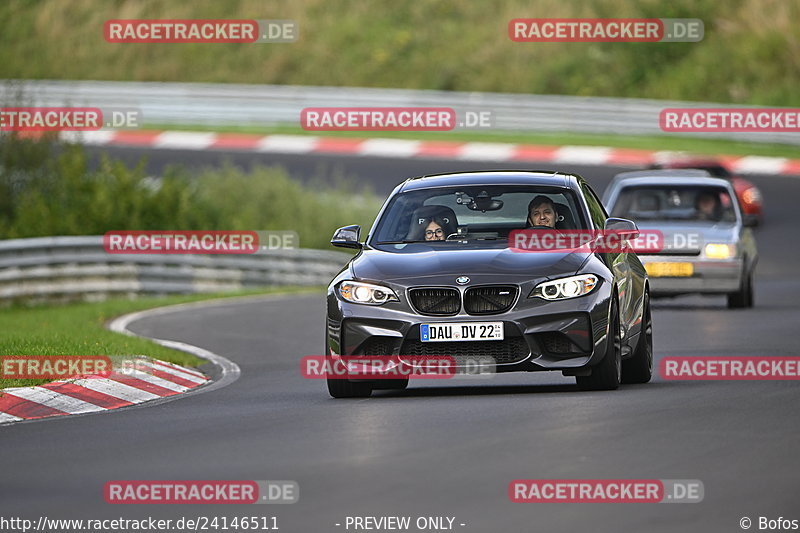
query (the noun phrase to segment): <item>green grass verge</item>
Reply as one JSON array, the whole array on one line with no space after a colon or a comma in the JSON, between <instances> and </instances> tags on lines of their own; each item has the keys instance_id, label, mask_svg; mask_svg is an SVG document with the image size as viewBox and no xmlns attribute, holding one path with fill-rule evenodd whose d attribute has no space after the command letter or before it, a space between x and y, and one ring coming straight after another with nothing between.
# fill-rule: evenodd
<instances>
[{"instance_id":1,"label":"green grass verge","mask_svg":"<svg viewBox=\"0 0 800 533\"><path fill-rule=\"evenodd\" d=\"M163 297L147 297L134 300L112 299L97 303L77 303L36 307L13 307L0 309L0 321L3 325L4 332L0 340L0 355L144 355L185 366L196 366L206 362L187 353L166 348L146 339L126 336L106 330L105 325L110 319L125 314L155 307L206 300L216 298L263 294L314 292L319 288L279 287L230 293L183 295ZM51 380L9 379L0 379L0 388L37 385Z\"/></svg>"},{"instance_id":2,"label":"green grass verge","mask_svg":"<svg viewBox=\"0 0 800 533\"><path fill-rule=\"evenodd\" d=\"M390 2L375 0L272 0L205 1L105 0L5 0L0 6L5 46L0 47L0 78L164 81L380 87L592 96L613 96L790 106L800 106L800 40L800 3L792 0L738 0L730 2L711 0L607 0L599 3L576 0L506 0L502 2L445 0ZM697 18L704 22L704 39L696 43L518 43L508 36L509 20L528 17ZM113 44L103 39L103 24L109 19L292 19L299 25L299 41L285 44Z\"/></svg>"},{"instance_id":3,"label":"green grass verge","mask_svg":"<svg viewBox=\"0 0 800 533\"><path fill-rule=\"evenodd\" d=\"M497 142L506 143L561 146L565 145L598 146L660 151L660 150L681 151L697 154L750 155L793 158L800 158L800 146L786 144L743 142L720 139L695 138L675 136L643 135L634 136L568 133L532 133L493 131L445 132L367 132L363 131L323 132L310 132L298 127L289 126L263 127L240 127L228 126L210 127L191 125L149 124L144 129L195 131L224 133L283 134L367 138L372 137L465 142Z\"/></svg>"}]
</instances>

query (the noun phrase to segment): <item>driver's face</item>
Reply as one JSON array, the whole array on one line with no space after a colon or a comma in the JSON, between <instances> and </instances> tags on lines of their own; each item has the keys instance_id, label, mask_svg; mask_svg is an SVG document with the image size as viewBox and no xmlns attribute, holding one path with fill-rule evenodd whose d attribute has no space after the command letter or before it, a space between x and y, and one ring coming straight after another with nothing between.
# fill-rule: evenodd
<instances>
[{"instance_id":1,"label":"driver's face","mask_svg":"<svg viewBox=\"0 0 800 533\"><path fill-rule=\"evenodd\" d=\"M698 209L701 213L708 214L713 214L716 206L715 198L708 196L704 196L699 200L698 205Z\"/></svg>"},{"instance_id":2,"label":"driver's face","mask_svg":"<svg viewBox=\"0 0 800 533\"><path fill-rule=\"evenodd\" d=\"M532 225L547 226L554 228L555 222L555 213L551 204L547 203L543 203L533 208L529 214L529 218Z\"/></svg>"}]
</instances>

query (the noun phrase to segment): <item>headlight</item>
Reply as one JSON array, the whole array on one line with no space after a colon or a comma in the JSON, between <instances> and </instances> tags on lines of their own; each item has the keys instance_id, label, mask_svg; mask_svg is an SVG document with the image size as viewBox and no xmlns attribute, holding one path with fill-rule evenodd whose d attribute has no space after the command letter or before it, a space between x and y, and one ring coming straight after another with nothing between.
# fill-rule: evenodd
<instances>
[{"instance_id":1,"label":"headlight","mask_svg":"<svg viewBox=\"0 0 800 533\"><path fill-rule=\"evenodd\" d=\"M399 301L396 295L390 288L378 285L353 281L344 281L339 286L338 291L342 298L350 302L362 304L375 305L380 305L389 301Z\"/></svg>"},{"instance_id":2,"label":"headlight","mask_svg":"<svg viewBox=\"0 0 800 533\"><path fill-rule=\"evenodd\" d=\"M710 243L705 246L705 256L712 259L728 259L734 257L736 254L736 249L734 244L728 244Z\"/></svg>"},{"instance_id":3,"label":"headlight","mask_svg":"<svg viewBox=\"0 0 800 533\"><path fill-rule=\"evenodd\" d=\"M553 280L541 283L532 290L529 297L538 297L547 300L562 300L577 297L588 294L597 286L598 280L597 276L590 274L586 274Z\"/></svg>"}]
</instances>

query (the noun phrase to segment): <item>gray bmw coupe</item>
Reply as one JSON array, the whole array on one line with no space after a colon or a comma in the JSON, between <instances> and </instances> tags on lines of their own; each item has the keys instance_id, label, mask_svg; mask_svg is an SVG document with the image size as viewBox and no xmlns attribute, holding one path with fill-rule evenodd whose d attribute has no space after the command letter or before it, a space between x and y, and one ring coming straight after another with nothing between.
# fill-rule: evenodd
<instances>
[{"instance_id":1,"label":"gray bmw coupe","mask_svg":"<svg viewBox=\"0 0 800 533\"><path fill-rule=\"evenodd\" d=\"M408 179L396 187L383 206L367 237L361 242L359 225L338 228L331 241L332 245L359 250L327 287L326 363L335 364L355 355L382 358L400 366L417 364L425 356L451 358L456 368L466 369L477 362L494 372L519 371L557 371L576 378L579 387L588 390L614 390L622 383L644 383L650 381L653 364L652 327L646 270L626 241L636 238L639 232L633 221L609 217L591 186L579 175L536 171L481 171L425 176ZM511 239L519 231L561 233L613 231L622 236L622 246L612 251L583 248L520 250ZM408 376L395 379L377 379L328 376L328 392L336 398L369 396L374 389L402 389L408 385Z\"/></svg>"}]
</instances>

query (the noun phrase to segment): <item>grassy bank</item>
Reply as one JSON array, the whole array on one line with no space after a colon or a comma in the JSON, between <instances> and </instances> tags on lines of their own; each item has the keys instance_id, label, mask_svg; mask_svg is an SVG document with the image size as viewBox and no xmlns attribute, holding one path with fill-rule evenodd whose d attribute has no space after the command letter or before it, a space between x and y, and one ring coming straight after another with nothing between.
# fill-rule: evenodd
<instances>
[{"instance_id":1,"label":"grassy bank","mask_svg":"<svg viewBox=\"0 0 800 533\"><path fill-rule=\"evenodd\" d=\"M293 0L220 2L185 0L166 3L153 0L75 0L71 2L12 0L0 4L6 46L0 47L0 78L125 80L350 86L676 99L792 106L800 106L800 3L781 0L739 0L723 3L712 0L676 0L671 2L616 0L595 3L570 0L467 2L456 0L423 0L389 3L378 0ZM536 17L669 18L698 18L704 21L705 37L700 43L516 43L508 37L509 20ZM103 24L107 19L203 19L293 19L299 24L299 41L288 44L111 44L103 39Z\"/></svg>"},{"instance_id":2,"label":"grassy bank","mask_svg":"<svg viewBox=\"0 0 800 533\"><path fill-rule=\"evenodd\" d=\"M79 303L57 306L0 308L0 320L5 330L0 339L0 355L144 355L186 366L195 366L206 362L187 353L168 349L145 339L126 336L105 329L104 324L115 316L155 307L205 300L213 298L257 294L297 292L309 292L317 289L278 288L232 294L171 296L163 298L143 298L135 300L114 299L99 303ZM0 379L0 388L42 384L49 380L34 380Z\"/></svg>"}]
</instances>

